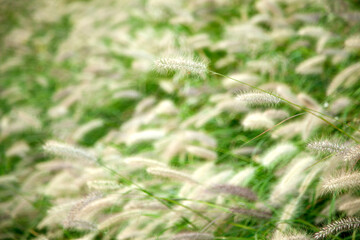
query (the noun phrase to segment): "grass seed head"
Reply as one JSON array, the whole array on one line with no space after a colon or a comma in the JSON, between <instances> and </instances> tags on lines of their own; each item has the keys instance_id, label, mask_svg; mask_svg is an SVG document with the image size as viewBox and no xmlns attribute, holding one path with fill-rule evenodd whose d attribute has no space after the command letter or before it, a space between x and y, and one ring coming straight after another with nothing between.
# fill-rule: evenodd
<instances>
[{"instance_id":1,"label":"grass seed head","mask_svg":"<svg viewBox=\"0 0 360 240\"><path fill-rule=\"evenodd\" d=\"M154 64L157 71L161 73L174 72L178 71L183 73L187 73L197 75L203 75L208 71L208 67L206 63L205 62L198 59L194 59L193 57L178 56L176 57L164 57L157 60L156 60Z\"/></svg>"},{"instance_id":2,"label":"grass seed head","mask_svg":"<svg viewBox=\"0 0 360 240\"><path fill-rule=\"evenodd\" d=\"M356 229L360 227L360 218L354 217L347 217L349 218L344 218L333 222L325 226L318 232L314 234L314 238L317 240L319 239L323 239L327 237L332 234L333 234L346 230Z\"/></svg>"},{"instance_id":3,"label":"grass seed head","mask_svg":"<svg viewBox=\"0 0 360 240\"><path fill-rule=\"evenodd\" d=\"M94 162L96 162L96 157L90 153L85 150L71 146L66 144L51 140L46 143L43 147L44 151L53 155L69 159L80 159L89 161Z\"/></svg>"},{"instance_id":4,"label":"grass seed head","mask_svg":"<svg viewBox=\"0 0 360 240\"><path fill-rule=\"evenodd\" d=\"M354 189L358 189L360 186L360 172L340 172L332 176L326 177L328 178L323 179L322 184L322 191L325 192L334 192L348 190Z\"/></svg>"},{"instance_id":5,"label":"grass seed head","mask_svg":"<svg viewBox=\"0 0 360 240\"><path fill-rule=\"evenodd\" d=\"M244 92L246 93L241 93L236 96L236 100L241 102L245 102L248 106L268 106L275 105L279 104L282 100L279 98L273 95L268 93L258 92Z\"/></svg>"}]
</instances>

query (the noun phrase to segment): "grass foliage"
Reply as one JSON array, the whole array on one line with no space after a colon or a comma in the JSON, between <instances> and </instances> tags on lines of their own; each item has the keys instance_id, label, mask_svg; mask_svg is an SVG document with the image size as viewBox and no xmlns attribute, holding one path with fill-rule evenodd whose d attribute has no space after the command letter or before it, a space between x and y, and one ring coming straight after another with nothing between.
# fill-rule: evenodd
<instances>
[{"instance_id":1,"label":"grass foliage","mask_svg":"<svg viewBox=\"0 0 360 240\"><path fill-rule=\"evenodd\" d=\"M0 239L170 239L174 240L197 239L260 239L284 240L297 239L359 239L360 188L360 131L359 101L360 97L360 7L357 0L246 0L184 0L176 1L154 0L60 0L4 1L0 4L0 218Z\"/></svg>"}]
</instances>

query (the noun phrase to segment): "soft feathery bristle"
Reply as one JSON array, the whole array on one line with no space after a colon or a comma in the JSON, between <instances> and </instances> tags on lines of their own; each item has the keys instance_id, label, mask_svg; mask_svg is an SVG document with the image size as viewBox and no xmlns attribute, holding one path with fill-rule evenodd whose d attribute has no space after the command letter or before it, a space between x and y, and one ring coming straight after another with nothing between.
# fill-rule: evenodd
<instances>
[{"instance_id":1,"label":"soft feathery bristle","mask_svg":"<svg viewBox=\"0 0 360 240\"><path fill-rule=\"evenodd\" d=\"M345 161L348 162L356 161L360 159L360 145L356 145L356 146L346 148L348 149L342 153L342 155Z\"/></svg>"},{"instance_id":2,"label":"soft feathery bristle","mask_svg":"<svg viewBox=\"0 0 360 240\"><path fill-rule=\"evenodd\" d=\"M274 105L279 104L282 100L279 98L273 95L268 93L258 92L244 92L246 93L241 93L236 96L236 100L241 102L245 102L247 105L254 106L263 106Z\"/></svg>"},{"instance_id":3,"label":"soft feathery bristle","mask_svg":"<svg viewBox=\"0 0 360 240\"><path fill-rule=\"evenodd\" d=\"M190 176L184 173L174 170L166 168L158 167L152 167L147 169L147 172L150 174L163 177L170 178L178 180L186 181L192 183L199 183Z\"/></svg>"},{"instance_id":4,"label":"soft feathery bristle","mask_svg":"<svg viewBox=\"0 0 360 240\"><path fill-rule=\"evenodd\" d=\"M207 64L202 61L192 59L194 58L189 58L181 56L177 57L169 57L161 58L155 61L155 65L156 69L160 72L166 72L175 71L188 72L188 73L201 75L207 72Z\"/></svg>"},{"instance_id":5,"label":"soft feathery bristle","mask_svg":"<svg viewBox=\"0 0 360 240\"><path fill-rule=\"evenodd\" d=\"M345 146L337 142L328 140L324 140L320 141L316 141L312 142L307 145L307 148L314 151L324 153L338 153L342 152L347 149L346 148Z\"/></svg>"},{"instance_id":6,"label":"soft feathery bristle","mask_svg":"<svg viewBox=\"0 0 360 240\"><path fill-rule=\"evenodd\" d=\"M325 238L330 235L336 233L346 230L348 230L355 229L360 227L360 218L354 217L347 217L349 218L344 218L333 222L329 224L322 228L321 229L319 232L315 233L314 238L317 239L321 239Z\"/></svg>"},{"instance_id":7,"label":"soft feathery bristle","mask_svg":"<svg viewBox=\"0 0 360 240\"><path fill-rule=\"evenodd\" d=\"M341 172L337 174L324 179L323 178L322 189L325 192L331 192L340 191L359 188L360 184L360 173L358 172Z\"/></svg>"},{"instance_id":8,"label":"soft feathery bristle","mask_svg":"<svg viewBox=\"0 0 360 240\"><path fill-rule=\"evenodd\" d=\"M70 159L82 159L94 162L96 161L96 157L94 156L90 153L82 149L78 148L62 143L55 141L48 141L43 147L44 151L54 155L57 156Z\"/></svg>"}]
</instances>

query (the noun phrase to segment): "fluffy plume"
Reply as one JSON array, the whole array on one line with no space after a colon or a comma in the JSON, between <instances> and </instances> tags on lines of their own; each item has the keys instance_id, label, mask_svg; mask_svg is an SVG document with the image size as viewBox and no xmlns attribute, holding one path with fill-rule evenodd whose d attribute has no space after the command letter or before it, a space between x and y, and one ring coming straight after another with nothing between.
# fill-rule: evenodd
<instances>
[{"instance_id":1,"label":"fluffy plume","mask_svg":"<svg viewBox=\"0 0 360 240\"><path fill-rule=\"evenodd\" d=\"M230 184L237 185L245 186L250 181L252 177L255 173L255 168L253 167L249 167L242 170L235 175L230 179L228 183Z\"/></svg>"},{"instance_id":2,"label":"fluffy plume","mask_svg":"<svg viewBox=\"0 0 360 240\"><path fill-rule=\"evenodd\" d=\"M185 181L192 183L197 183L195 184L199 183L188 175L184 173L170 169L166 168L156 167L151 167L153 168L148 168L147 171L150 174L158 176L170 178L178 180Z\"/></svg>"},{"instance_id":3,"label":"fluffy plume","mask_svg":"<svg viewBox=\"0 0 360 240\"><path fill-rule=\"evenodd\" d=\"M120 200L119 201L119 197L117 194L113 194L102 198L97 199L93 201L92 201L85 206L79 210L77 214L78 218L83 219L85 220L90 219L95 215L100 212L105 208L109 208L118 204Z\"/></svg>"},{"instance_id":4,"label":"fluffy plume","mask_svg":"<svg viewBox=\"0 0 360 240\"><path fill-rule=\"evenodd\" d=\"M314 238L317 239L322 239L328 237L329 235L337 233L345 230L349 230L356 229L360 227L360 218L352 217L347 217L349 218L344 218L333 222L329 224L322 228L321 229L319 232L315 233Z\"/></svg>"},{"instance_id":5,"label":"fluffy plume","mask_svg":"<svg viewBox=\"0 0 360 240\"><path fill-rule=\"evenodd\" d=\"M245 102L247 105L252 106L262 106L275 105L280 103L281 101L281 99L275 96L268 93L258 92L250 92L246 93L241 93L236 96L236 100L241 102Z\"/></svg>"},{"instance_id":6,"label":"fluffy plume","mask_svg":"<svg viewBox=\"0 0 360 240\"><path fill-rule=\"evenodd\" d=\"M290 139L299 134L300 134L303 129L303 121L295 121L291 122L285 123L273 130L271 134L272 138L277 139L279 138Z\"/></svg>"},{"instance_id":7,"label":"fluffy plume","mask_svg":"<svg viewBox=\"0 0 360 240\"><path fill-rule=\"evenodd\" d=\"M326 59L326 56L321 55L310 58L304 61L298 65L295 71L300 74L306 75L311 74L321 74L323 71L323 66L322 66Z\"/></svg>"},{"instance_id":8,"label":"fluffy plume","mask_svg":"<svg viewBox=\"0 0 360 240\"><path fill-rule=\"evenodd\" d=\"M340 85L345 84L348 82L352 82L351 83L357 80L360 76L360 63L356 63L348 67L336 75L329 86L327 90L327 95L330 95L334 93Z\"/></svg>"},{"instance_id":9,"label":"fluffy plume","mask_svg":"<svg viewBox=\"0 0 360 240\"><path fill-rule=\"evenodd\" d=\"M78 213L85 207L92 202L102 197L102 194L96 192L89 194L89 195L82 199L78 202L71 208L66 220L65 219L64 225L67 229L68 228L79 226L85 226L88 224L80 224L78 223L83 223L83 221L78 219L77 218Z\"/></svg>"},{"instance_id":10,"label":"fluffy plume","mask_svg":"<svg viewBox=\"0 0 360 240\"><path fill-rule=\"evenodd\" d=\"M346 97L342 97L337 99L330 105L329 110L329 112L334 115L340 114L346 107L350 106L352 100Z\"/></svg>"},{"instance_id":11,"label":"fluffy plume","mask_svg":"<svg viewBox=\"0 0 360 240\"><path fill-rule=\"evenodd\" d=\"M163 204L159 202L149 201L136 201L132 202L131 202L124 207L125 210L131 210L135 209L142 210L166 210L170 209Z\"/></svg>"},{"instance_id":12,"label":"fluffy plume","mask_svg":"<svg viewBox=\"0 0 360 240\"><path fill-rule=\"evenodd\" d=\"M81 230L88 230L93 231L97 230L97 226L93 223L81 220L75 220L71 221L71 224L66 227L69 228L75 228Z\"/></svg>"},{"instance_id":13,"label":"fluffy plume","mask_svg":"<svg viewBox=\"0 0 360 240\"><path fill-rule=\"evenodd\" d=\"M264 115L274 120L281 120L286 118L289 117L289 113L283 110L271 109L269 109L264 112Z\"/></svg>"},{"instance_id":14,"label":"fluffy plume","mask_svg":"<svg viewBox=\"0 0 360 240\"><path fill-rule=\"evenodd\" d=\"M103 221L98 225L98 229L101 231L106 229L113 225L125 220L130 219L128 218L133 218L142 214L142 211L140 210L130 210L115 214L109 217Z\"/></svg>"},{"instance_id":15,"label":"fluffy plume","mask_svg":"<svg viewBox=\"0 0 360 240\"><path fill-rule=\"evenodd\" d=\"M242 124L246 130L251 130L268 129L274 126L275 124L273 120L268 117L263 113L259 112L252 112L254 113L250 113L243 119Z\"/></svg>"},{"instance_id":16,"label":"fluffy plume","mask_svg":"<svg viewBox=\"0 0 360 240\"><path fill-rule=\"evenodd\" d=\"M95 119L83 125L76 130L73 134L73 138L75 141L79 141L88 133L95 129L103 126L104 124L103 120L99 119Z\"/></svg>"},{"instance_id":17,"label":"fluffy plume","mask_svg":"<svg viewBox=\"0 0 360 240\"><path fill-rule=\"evenodd\" d=\"M319 38L323 36L328 34L326 30L324 28L317 26L308 26L301 28L298 32L298 34L301 36L307 36L315 38Z\"/></svg>"},{"instance_id":18,"label":"fluffy plume","mask_svg":"<svg viewBox=\"0 0 360 240\"><path fill-rule=\"evenodd\" d=\"M345 44L345 48L351 51L359 51L360 49L360 35L354 35L356 36L352 36L347 39L346 38Z\"/></svg>"},{"instance_id":19,"label":"fluffy plume","mask_svg":"<svg viewBox=\"0 0 360 240\"><path fill-rule=\"evenodd\" d=\"M161 58L155 61L155 65L156 69L160 72L164 72L179 71L185 73L190 73L198 75L202 75L207 72L207 65L205 62L198 60L193 60L195 59L188 57L181 56L177 57Z\"/></svg>"},{"instance_id":20,"label":"fluffy plume","mask_svg":"<svg viewBox=\"0 0 360 240\"><path fill-rule=\"evenodd\" d=\"M53 155L65 158L72 159L81 159L94 162L96 161L96 157L84 150L79 148L76 148L72 146L62 143L54 141L48 141L43 147L44 151Z\"/></svg>"},{"instance_id":21,"label":"fluffy plume","mask_svg":"<svg viewBox=\"0 0 360 240\"><path fill-rule=\"evenodd\" d=\"M296 151L297 149L293 144L285 142L286 143L281 143L277 145L273 148L268 151L260 158L260 162L265 166L270 166L273 164L277 162L285 156L286 156L290 155Z\"/></svg>"},{"instance_id":22,"label":"fluffy plume","mask_svg":"<svg viewBox=\"0 0 360 240\"><path fill-rule=\"evenodd\" d=\"M289 227L289 224L286 222L294 218L294 216L298 207L299 199L299 198L295 199L294 199L284 207L283 211L279 220L279 224L277 226L279 230L284 231Z\"/></svg>"},{"instance_id":23,"label":"fluffy plume","mask_svg":"<svg viewBox=\"0 0 360 240\"><path fill-rule=\"evenodd\" d=\"M217 159L217 155L216 152L209 150L205 148L191 145L186 147L186 150L188 153L198 157L203 158L207 160L215 160Z\"/></svg>"},{"instance_id":24,"label":"fluffy plume","mask_svg":"<svg viewBox=\"0 0 360 240\"><path fill-rule=\"evenodd\" d=\"M146 130L137 132L132 134L126 139L126 143L127 145L131 145L136 144L142 142L146 142L163 138L166 134L166 131L162 129L148 129Z\"/></svg>"},{"instance_id":25,"label":"fluffy plume","mask_svg":"<svg viewBox=\"0 0 360 240\"><path fill-rule=\"evenodd\" d=\"M336 175L327 177L328 178L323 179L322 184L322 188L324 192L332 192L346 190L352 189L356 189L360 187L360 172L341 172L337 174Z\"/></svg>"},{"instance_id":26,"label":"fluffy plume","mask_svg":"<svg viewBox=\"0 0 360 240\"><path fill-rule=\"evenodd\" d=\"M360 210L360 198L350 198L349 200L345 201L346 202L341 201L338 208L340 211L344 211L350 216L355 214L359 212Z\"/></svg>"},{"instance_id":27,"label":"fluffy plume","mask_svg":"<svg viewBox=\"0 0 360 240\"><path fill-rule=\"evenodd\" d=\"M274 233L271 239L272 240L311 240L312 238L312 237L304 233L302 233L295 231L291 229L285 232L282 232L278 230Z\"/></svg>"},{"instance_id":28,"label":"fluffy plume","mask_svg":"<svg viewBox=\"0 0 360 240\"><path fill-rule=\"evenodd\" d=\"M101 190L112 190L117 189L121 186L115 181L107 180L94 180L87 182L87 184L90 189Z\"/></svg>"},{"instance_id":29,"label":"fluffy plume","mask_svg":"<svg viewBox=\"0 0 360 240\"><path fill-rule=\"evenodd\" d=\"M212 148L216 147L217 144L216 139L208 135L203 132L197 131L192 131L188 130L184 132L183 135L187 142L188 141L194 141L198 142L202 145L208 147L212 147Z\"/></svg>"},{"instance_id":30,"label":"fluffy plume","mask_svg":"<svg viewBox=\"0 0 360 240\"><path fill-rule=\"evenodd\" d=\"M297 98L299 101L301 105L303 105L308 108L320 111L321 110L321 106L319 104L315 99L304 93L299 93L297 96Z\"/></svg>"},{"instance_id":31,"label":"fluffy plume","mask_svg":"<svg viewBox=\"0 0 360 240\"><path fill-rule=\"evenodd\" d=\"M143 167L141 166L158 167L166 167L166 164L163 163L155 160L141 157L137 157L136 156L132 157L128 157L124 159L124 162L129 165L132 166L138 166Z\"/></svg>"},{"instance_id":32,"label":"fluffy plume","mask_svg":"<svg viewBox=\"0 0 360 240\"><path fill-rule=\"evenodd\" d=\"M244 147L236 148L232 150L232 153L236 155L239 155L250 156L254 154L256 154L261 151L259 148L255 147L248 146L247 148L246 146Z\"/></svg>"},{"instance_id":33,"label":"fluffy plume","mask_svg":"<svg viewBox=\"0 0 360 240\"><path fill-rule=\"evenodd\" d=\"M323 163L317 163L317 165L313 166L310 171L306 176L304 179L304 180L299 188L298 192L299 194L299 198L303 196L308 188L317 176L323 169L324 165Z\"/></svg>"},{"instance_id":34,"label":"fluffy plume","mask_svg":"<svg viewBox=\"0 0 360 240\"><path fill-rule=\"evenodd\" d=\"M124 91L119 91L115 93L114 93L112 97L115 99L137 99L141 97L141 93L137 91L133 90L122 90Z\"/></svg>"},{"instance_id":35,"label":"fluffy plume","mask_svg":"<svg viewBox=\"0 0 360 240\"><path fill-rule=\"evenodd\" d=\"M276 186L271 194L270 199L270 203L275 206L279 206L286 198L286 195L294 192L297 188L297 186L303 178L304 176L304 171L312 164L314 160L312 157L308 156L309 157L303 157L295 158L292 162L291 166L288 167L284 175Z\"/></svg>"},{"instance_id":36,"label":"fluffy plume","mask_svg":"<svg viewBox=\"0 0 360 240\"><path fill-rule=\"evenodd\" d=\"M343 156L343 159L348 162L358 161L360 158L360 145L354 145L356 146L349 147L344 151L342 152L341 156Z\"/></svg>"},{"instance_id":37,"label":"fluffy plume","mask_svg":"<svg viewBox=\"0 0 360 240\"><path fill-rule=\"evenodd\" d=\"M346 147L338 142L327 140L324 140L320 141L316 141L312 142L307 145L307 148L314 151L324 153L340 153L347 149L346 148Z\"/></svg>"}]
</instances>

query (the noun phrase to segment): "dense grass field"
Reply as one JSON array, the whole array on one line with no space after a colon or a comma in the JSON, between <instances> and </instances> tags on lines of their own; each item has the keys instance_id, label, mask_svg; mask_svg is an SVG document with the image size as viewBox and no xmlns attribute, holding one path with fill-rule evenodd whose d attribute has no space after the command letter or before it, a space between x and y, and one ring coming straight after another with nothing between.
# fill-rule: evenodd
<instances>
[{"instance_id":1,"label":"dense grass field","mask_svg":"<svg viewBox=\"0 0 360 240\"><path fill-rule=\"evenodd\" d=\"M0 5L0 239L152 239L191 240L226 239L251 240L360 239L360 83L360 2L356 0L99 0L1 0Z\"/></svg>"}]
</instances>

